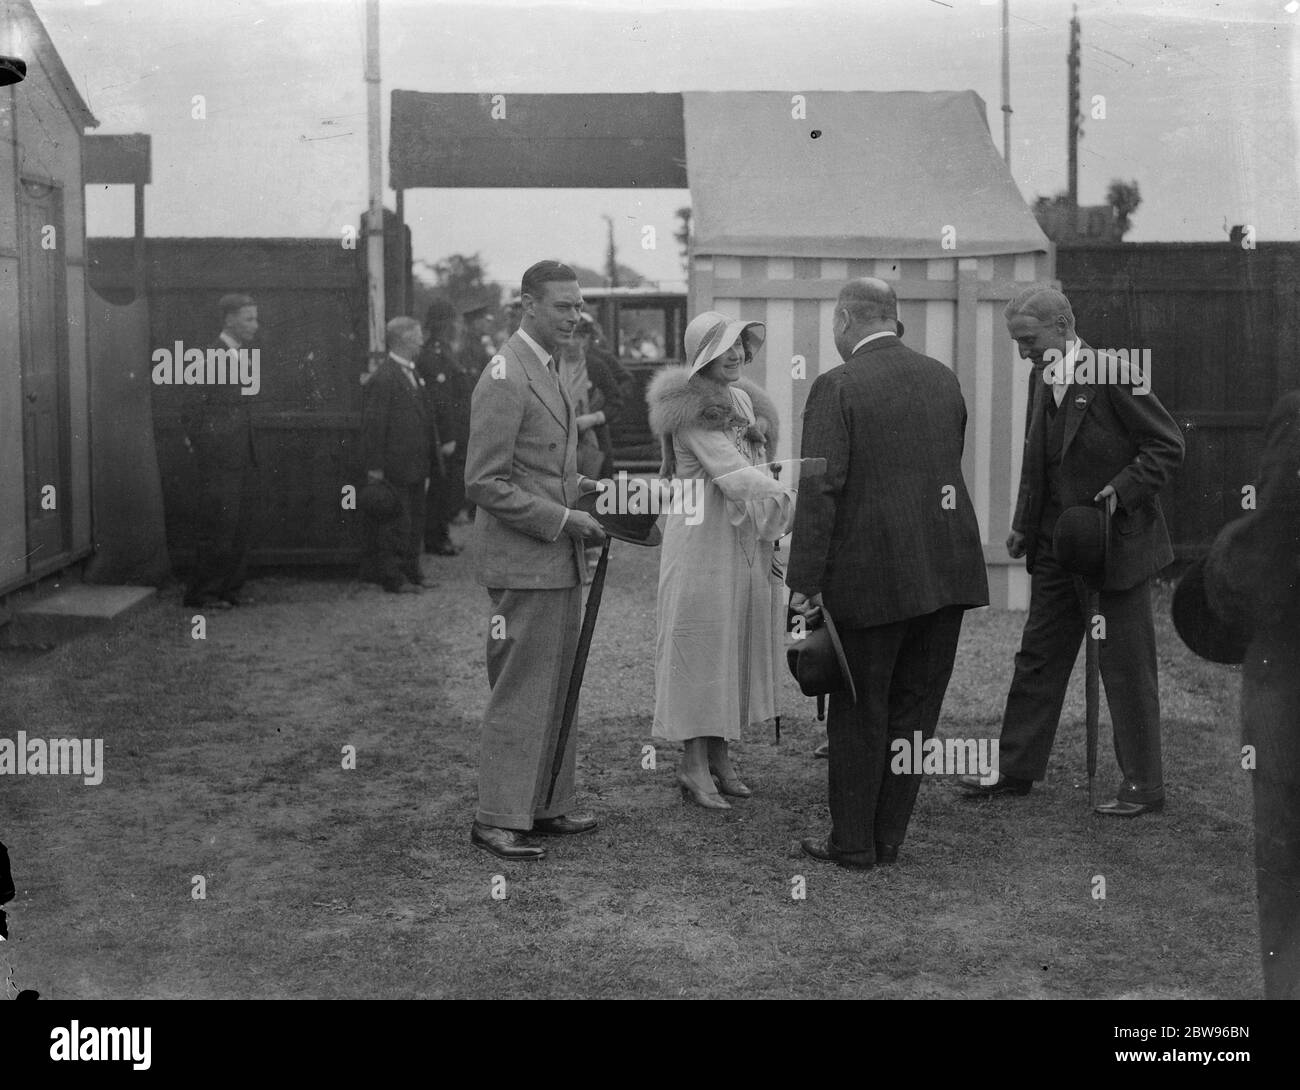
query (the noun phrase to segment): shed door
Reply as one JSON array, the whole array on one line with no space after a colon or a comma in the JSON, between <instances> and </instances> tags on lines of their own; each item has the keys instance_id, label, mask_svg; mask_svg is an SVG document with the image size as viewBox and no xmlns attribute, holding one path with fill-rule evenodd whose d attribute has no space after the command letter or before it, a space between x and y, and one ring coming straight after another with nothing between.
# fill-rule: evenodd
<instances>
[{"instance_id":1,"label":"shed door","mask_svg":"<svg viewBox=\"0 0 1300 1090\"><path fill-rule=\"evenodd\" d=\"M20 187L19 214L21 367L24 404L24 443L28 570L38 570L67 550L71 494L66 475L68 463L68 401L67 318L64 285L64 232L61 191L56 184L24 178Z\"/></svg>"}]
</instances>

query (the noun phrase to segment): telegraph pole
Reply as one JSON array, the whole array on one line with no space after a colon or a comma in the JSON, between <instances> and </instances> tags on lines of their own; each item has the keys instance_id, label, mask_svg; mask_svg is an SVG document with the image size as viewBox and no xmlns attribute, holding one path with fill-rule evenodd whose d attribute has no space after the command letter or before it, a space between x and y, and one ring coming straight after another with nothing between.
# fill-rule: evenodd
<instances>
[{"instance_id":1,"label":"telegraph pole","mask_svg":"<svg viewBox=\"0 0 1300 1090\"><path fill-rule=\"evenodd\" d=\"M367 84L367 111L369 187L369 207L367 217L367 259L369 314L369 350L371 365L383 361L386 352L385 339L384 254L383 221L381 99L378 0L366 0L366 47L365 80Z\"/></svg>"},{"instance_id":2,"label":"telegraph pole","mask_svg":"<svg viewBox=\"0 0 1300 1090\"><path fill-rule=\"evenodd\" d=\"M1004 148L1004 161L1009 171L1011 163L1011 119L1012 109L1010 103L1009 24L1009 0L1002 0L1001 9L1001 38L1002 52L1001 61L1002 101Z\"/></svg>"},{"instance_id":3,"label":"telegraph pole","mask_svg":"<svg viewBox=\"0 0 1300 1090\"><path fill-rule=\"evenodd\" d=\"M1080 135L1079 86L1080 54L1080 25L1077 14L1077 5L1074 5L1070 26L1070 44L1068 60L1068 199L1070 207L1077 222L1078 196L1078 143ZM1077 229L1077 223L1071 227Z\"/></svg>"}]
</instances>

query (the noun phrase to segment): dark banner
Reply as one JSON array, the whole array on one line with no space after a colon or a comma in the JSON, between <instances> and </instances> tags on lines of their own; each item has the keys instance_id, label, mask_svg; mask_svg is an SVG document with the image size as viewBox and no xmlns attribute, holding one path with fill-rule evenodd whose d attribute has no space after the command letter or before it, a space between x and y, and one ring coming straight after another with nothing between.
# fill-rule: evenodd
<instances>
[{"instance_id":1,"label":"dark banner","mask_svg":"<svg viewBox=\"0 0 1300 1090\"><path fill-rule=\"evenodd\" d=\"M390 183L393 189L434 188L564 187L569 188L687 188L682 95L678 94L444 94L395 90L391 102Z\"/></svg>"}]
</instances>

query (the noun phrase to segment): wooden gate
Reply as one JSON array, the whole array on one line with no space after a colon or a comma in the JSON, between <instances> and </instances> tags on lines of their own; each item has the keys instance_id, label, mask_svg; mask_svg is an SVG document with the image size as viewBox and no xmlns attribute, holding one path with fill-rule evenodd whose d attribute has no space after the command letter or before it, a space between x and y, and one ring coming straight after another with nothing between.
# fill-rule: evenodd
<instances>
[{"instance_id":1,"label":"wooden gate","mask_svg":"<svg viewBox=\"0 0 1300 1090\"><path fill-rule=\"evenodd\" d=\"M1182 427L1187 449L1184 465L1161 497L1178 557L1185 560L1201 553L1220 527L1242 513L1242 487L1255 479L1265 420L1274 402L1285 390L1300 387L1300 243L1261 243L1253 251L1226 242L1062 245L1057 252L1057 275L1072 304L1081 336L1095 347L1151 349L1152 388Z\"/></svg>"}]
</instances>

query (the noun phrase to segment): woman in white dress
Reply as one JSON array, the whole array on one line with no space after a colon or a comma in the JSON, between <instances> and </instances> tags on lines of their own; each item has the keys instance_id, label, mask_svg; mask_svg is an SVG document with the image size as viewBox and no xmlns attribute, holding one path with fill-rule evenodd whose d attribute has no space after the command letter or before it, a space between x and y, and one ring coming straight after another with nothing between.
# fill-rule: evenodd
<instances>
[{"instance_id":1,"label":"woman in white dress","mask_svg":"<svg viewBox=\"0 0 1300 1090\"><path fill-rule=\"evenodd\" d=\"M777 715L775 690L782 657L783 607L782 573L773 546L793 522L795 491L774 479L767 465L776 451L778 419L772 402L758 386L740 378L743 364L751 362L765 335L763 323L735 321L717 312L704 312L691 321L685 333L686 365L664 368L647 389L651 428L660 438L663 454L661 472L677 500L665 515L657 606L656 693L653 734L657 738L685 743L679 778L684 795L705 808L730 809L722 795L749 797L731 761L727 742L739 739L746 725L764 723Z\"/></svg>"}]
</instances>

